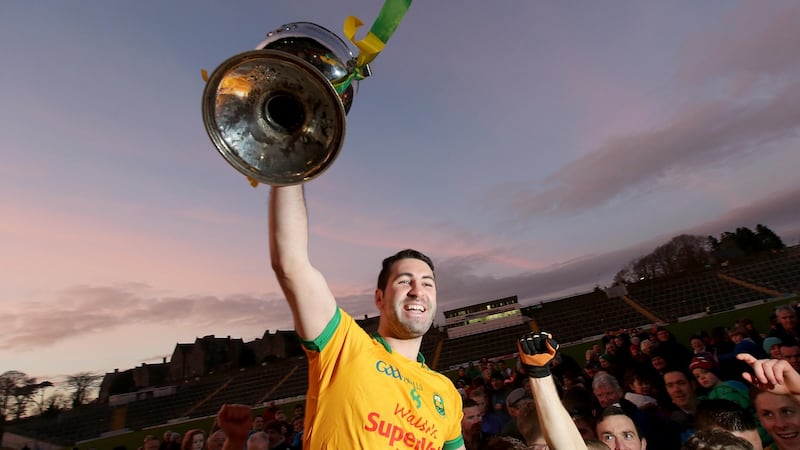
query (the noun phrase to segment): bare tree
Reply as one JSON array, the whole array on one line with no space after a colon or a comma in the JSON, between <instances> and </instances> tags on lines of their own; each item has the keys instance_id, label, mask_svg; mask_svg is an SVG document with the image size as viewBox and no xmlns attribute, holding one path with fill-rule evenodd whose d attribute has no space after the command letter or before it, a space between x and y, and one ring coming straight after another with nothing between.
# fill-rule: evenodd
<instances>
[{"instance_id":1,"label":"bare tree","mask_svg":"<svg viewBox=\"0 0 800 450\"><path fill-rule=\"evenodd\" d=\"M701 269L710 263L708 239L704 237L684 234L673 237L669 242L658 247L649 254L632 261L614 276L614 284L630 283L638 281L672 276L683 272Z\"/></svg>"},{"instance_id":2,"label":"bare tree","mask_svg":"<svg viewBox=\"0 0 800 450\"><path fill-rule=\"evenodd\" d=\"M71 398L72 407L75 408L86 403L87 403L91 389L95 388L103 378L103 376L87 372L81 372L76 374L68 376L65 381L67 388L72 391Z\"/></svg>"},{"instance_id":3,"label":"bare tree","mask_svg":"<svg viewBox=\"0 0 800 450\"><path fill-rule=\"evenodd\" d=\"M49 381L38 383L35 378L29 377L25 373L18 371L7 371L0 375L0 413L8 417L12 416L16 419L23 417L36 392L43 388L53 386Z\"/></svg>"}]
</instances>

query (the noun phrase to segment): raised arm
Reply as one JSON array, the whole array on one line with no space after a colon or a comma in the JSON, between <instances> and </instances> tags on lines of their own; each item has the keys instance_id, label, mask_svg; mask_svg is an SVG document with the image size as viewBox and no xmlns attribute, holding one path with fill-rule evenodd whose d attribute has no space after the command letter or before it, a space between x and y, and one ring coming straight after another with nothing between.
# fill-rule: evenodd
<instances>
[{"instance_id":1,"label":"raised arm","mask_svg":"<svg viewBox=\"0 0 800 450\"><path fill-rule=\"evenodd\" d=\"M272 187L270 193L269 218L269 234L271 265L293 314L296 330L301 339L312 340L318 337L333 316L337 307L334 297L321 273L310 263L308 249L308 220L302 184L282 187Z\"/></svg>"},{"instance_id":2,"label":"raised arm","mask_svg":"<svg viewBox=\"0 0 800 450\"><path fill-rule=\"evenodd\" d=\"M557 391L550 370L550 363L557 351L558 345L549 333L530 333L522 337L518 344L520 359L529 377L529 381L541 428L550 449L555 450L579 450L587 448L582 437L568 412L562 403Z\"/></svg>"},{"instance_id":3,"label":"raised arm","mask_svg":"<svg viewBox=\"0 0 800 450\"><path fill-rule=\"evenodd\" d=\"M793 397L795 401L800 402L800 374L793 368L789 362L785 360L765 359L760 360L749 354L738 354L737 359L745 362L750 365L753 370L753 375L746 372L742 374L744 378L759 389L773 393L777 395L788 395Z\"/></svg>"}]
</instances>

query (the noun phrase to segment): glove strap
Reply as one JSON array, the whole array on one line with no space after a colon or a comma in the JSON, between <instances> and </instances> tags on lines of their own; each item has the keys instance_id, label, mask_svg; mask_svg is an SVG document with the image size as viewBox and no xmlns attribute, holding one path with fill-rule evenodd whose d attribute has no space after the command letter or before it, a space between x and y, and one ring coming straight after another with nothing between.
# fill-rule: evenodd
<instances>
[{"instance_id":1,"label":"glove strap","mask_svg":"<svg viewBox=\"0 0 800 450\"><path fill-rule=\"evenodd\" d=\"M524 366L529 377L536 378L542 378L550 376L551 372L549 364L544 366L536 366L524 365Z\"/></svg>"}]
</instances>

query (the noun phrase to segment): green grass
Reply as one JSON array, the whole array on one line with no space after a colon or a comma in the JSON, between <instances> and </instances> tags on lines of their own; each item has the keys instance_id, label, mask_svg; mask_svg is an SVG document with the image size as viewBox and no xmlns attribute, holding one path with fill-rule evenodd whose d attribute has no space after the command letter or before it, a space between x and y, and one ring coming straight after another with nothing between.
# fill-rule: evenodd
<instances>
[{"instance_id":1,"label":"green grass","mask_svg":"<svg viewBox=\"0 0 800 450\"><path fill-rule=\"evenodd\" d=\"M753 320L757 330L765 334L769 329L769 316L778 305L799 301L800 297L786 299L760 304L744 309L730 311L698 318L690 321L672 324L666 327L674 334L678 341L688 347L689 343L689 337L701 330L709 331L716 326L731 327L737 320L748 318ZM142 445L144 437L151 434L161 437L165 431L170 430L182 433L191 429L198 428L204 430L207 434L211 429L213 422L213 418L204 418L178 424L165 425L143 430L91 441L78 446L81 449L95 448L99 450L112 449L116 446L123 445L129 450L134 450ZM560 351L572 357L581 365L585 359L585 350L601 341L594 341L563 347ZM293 412L294 403L279 406L290 418ZM517 361L511 360L506 362L507 367L514 367ZM263 408L253 410L257 414L262 414ZM454 374L445 372L449 377Z\"/></svg>"}]
</instances>

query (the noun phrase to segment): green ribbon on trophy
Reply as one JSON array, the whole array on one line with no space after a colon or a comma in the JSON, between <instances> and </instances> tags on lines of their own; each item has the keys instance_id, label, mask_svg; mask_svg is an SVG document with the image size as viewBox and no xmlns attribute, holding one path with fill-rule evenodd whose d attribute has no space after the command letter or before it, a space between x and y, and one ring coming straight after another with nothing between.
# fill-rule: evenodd
<instances>
[{"instance_id":1,"label":"green ribbon on trophy","mask_svg":"<svg viewBox=\"0 0 800 450\"><path fill-rule=\"evenodd\" d=\"M360 80L366 78L365 68L384 48L390 37L395 31L411 4L412 0L386 0L378 16L364 39L356 40L355 35L357 30L364 24L359 18L352 16L346 18L344 24L344 35L358 48L360 52L357 58L356 66L352 73L345 78L334 83L337 92L341 93L349 86L353 79Z\"/></svg>"},{"instance_id":2,"label":"green ribbon on trophy","mask_svg":"<svg viewBox=\"0 0 800 450\"><path fill-rule=\"evenodd\" d=\"M308 22L288 23L269 33L253 50L237 54L223 61L210 76L204 69L201 74L206 84L203 93L202 113L206 131L220 154L255 187L261 182L275 187L308 182L326 170L342 149L347 113L355 95L358 82L370 75L369 63L381 52L408 10L412 0L385 0L381 10L370 30L363 39L355 39L356 32L364 23L353 15L344 21L344 35L360 50L356 58L345 41L324 27Z\"/></svg>"}]
</instances>

